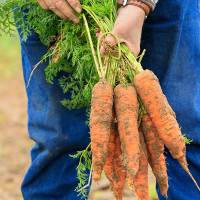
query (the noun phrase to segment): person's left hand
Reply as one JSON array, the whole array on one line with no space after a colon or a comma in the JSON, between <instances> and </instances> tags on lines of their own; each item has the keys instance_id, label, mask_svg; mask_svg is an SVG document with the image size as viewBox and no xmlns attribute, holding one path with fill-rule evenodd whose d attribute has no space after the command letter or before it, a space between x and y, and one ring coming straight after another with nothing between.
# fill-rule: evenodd
<instances>
[{"instance_id":1,"label":"person's left hand","mask_svg":"<svg viewBox=\"0 0 200 200\"><path fill-rule=\"evenodd\" d=\"M140 46L142 30L143 25L145 17L145 13L142 9L132 5L128 5L128 6L120 8L118 14L112 33L118 37L120 41L126 43L129 48L133 53L136 57L139 54L140 50ZM102 54L106 54L106 46L113 47L117 44L116 40L112 35L108 35L102 42L101 51Z\"/></svg>"}]
</instances>

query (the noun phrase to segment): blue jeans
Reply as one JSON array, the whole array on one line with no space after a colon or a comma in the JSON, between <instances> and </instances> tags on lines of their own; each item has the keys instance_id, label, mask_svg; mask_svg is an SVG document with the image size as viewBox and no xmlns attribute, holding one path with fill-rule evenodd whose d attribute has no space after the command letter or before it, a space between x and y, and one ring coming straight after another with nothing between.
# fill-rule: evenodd
<instances>
[{"instance_id":1,"label":"blue jeans","mask_svg":"<svg viewBox=\"0 0 200 200\"><path fill-rule=\"evenodd\" d=\"M45 79L44 72L46 66L46 62L38 67L34 74L27 90L28 102L28 129L30 138L36 142L31 152L31 156L32 162L30 167L27 172L22 185L22 191L24 199L29 200L74 200L78 199L77 194L74 190L77 185L76 170L79 160L71 158L68 154L74 154L77 150L82 150L89 144L89 137L88 128L86 124L87 117L84 109L70 111L66 109L61 105L60 100L64 97L59 86L48 84ZM47 48L41 44L36 34L34 34L25 42L21 41L22 58L24 78L26 85L31 72L35 64L40 60L42 55L47 51Z\"/></svg>"},{"instance_id":2,"label":"blue jeans","mask_svg":"<svg viewBox=\"0 0 200 200\"><path fill-rule=\"evenodd\" d=\"M164 92L177 115L177 119L180 124L183 133L193 140L192 144L187 146L187 157L190 169L200 185L200 76L200 15L199 0L160 0L158 6L145 23L142 40L142 48L148 49L143 61L144 66L154 71L159 78ZM88 126L85 124L86 118L85 109L70 111L61 106L59 102L63 97L62 92L58 85L51 85L45 82L44 69L47 63L43 63L36 71L27 90L28 102L28 127L30 138L36 142L31 152L32 163L25 176L22 186L22 192L25 200L76 200L80 199L74 191L77 184L76 173L76 168L78 161L67 156L86 147L89 142ZM189 177L181 168L176 161L172 159L167 151L167 163L169 178L169 187L168 200L195 200L200 199L200 194ZM26 42L21 41L24 78L26 85L33 66L38 62L43 54L47 51L46 47L41 44L36 34L32 34ZM161 200L165 199L159 195Z\"/></svg>"}]
</instances>

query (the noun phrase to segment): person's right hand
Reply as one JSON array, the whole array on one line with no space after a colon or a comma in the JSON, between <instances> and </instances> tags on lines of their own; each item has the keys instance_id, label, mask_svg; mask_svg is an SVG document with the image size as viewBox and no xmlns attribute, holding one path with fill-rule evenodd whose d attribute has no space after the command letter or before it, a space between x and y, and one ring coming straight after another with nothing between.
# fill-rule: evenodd
<instances>
[{"instance_id":1,"label":"person's right hand","mask_svg":"<svg viewBox=\"0 0 200 200\"><path fill-rule=\"evenodd\" d=\"M68 19L74 22L74 23L78 23L79 22L79 18L76 15L76 13L80 13L81 11L81 6L79 0L37 0L39 4L43 9L47 10L51 10L57 15L61 18L64 19Z\"/></svg>"},{"instance_id":2,"label":"person's right hand","mask_svg":"<svg viewBox=\"0 0 200 200\"><path fill-rule=\"evenodd\" d=\"M142 30L145 17L145 13L144 10L136 6L128 5L120 8L112 31L113 34L118 37L119 41L126 44L134 55L137 56L140 52L140 47ZM102 42L101 51L102 55L104 55L108 52L106 52L107 47L111 47L112 48L116 46L117 45L117 41L116 40L112 35L108 35Z\"/></svg>"}]
</instances>

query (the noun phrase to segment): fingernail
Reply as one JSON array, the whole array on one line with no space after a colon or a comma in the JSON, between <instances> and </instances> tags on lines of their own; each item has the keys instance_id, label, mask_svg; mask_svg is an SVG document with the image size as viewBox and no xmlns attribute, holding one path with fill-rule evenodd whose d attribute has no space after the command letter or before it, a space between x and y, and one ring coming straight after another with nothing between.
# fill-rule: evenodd
<instances>
[{"instance_id":1,"label":"fingernail","mask_svg":"<svg viewBox=\"0 0 200 200\"><path fill-rule=\"evenodd\" d=\"M77 24L78 22L79 24L79 19L77 18L75 18L74 17L73 22Z\"/></svg>"},{"instance_id":2,"label":"fingernail","mask_svg":"<svg viewBox=\"0 0 200 200\"><path fill-rule=\"evenodd\" d=\"M76 11L79 13L83 12L82 11L82 8L78 7L76 7Z\"/></svg>"}]
</instances>

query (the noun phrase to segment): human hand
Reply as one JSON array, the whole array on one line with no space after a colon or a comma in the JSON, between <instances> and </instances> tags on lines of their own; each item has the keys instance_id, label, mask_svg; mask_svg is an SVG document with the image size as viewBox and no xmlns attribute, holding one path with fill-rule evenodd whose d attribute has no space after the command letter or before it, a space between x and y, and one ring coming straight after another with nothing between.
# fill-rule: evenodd
<instances>
[{"instance_id":1,"label":"human hand","mask_svg":"<svg viewBox=\"0 0 200 200\"><path fill-rule=\"evenodd\" d=\"M51 10L57 15L61 18L64 19L68 19L74 22L74 23L78 23L79 22L79 18L76 15L76 13L80 13L81 11L81 6L79 0L37 0L39 4L43 9L47 10Z\"/></svg>"},{"instance_id":2,"label":"human hand","mask_svg":"<svg viewBox=\"0 0 200 200\"><path fill-rule=\"evenodd\" d=\"M118 14L112 33L118 37L120 41L120 43L126 43L129 48L136 57L139 53L140 51L140 47L141 39L142 29L145 17L145 13L144 10L138 7L132 5L128 5L120 8ZM101 52L102 54L106 54L106 50L108 46L110 47L114 47L117 43L116 39L111 35L109 35L102 41Z\"/></svg>"}]
</instances>

